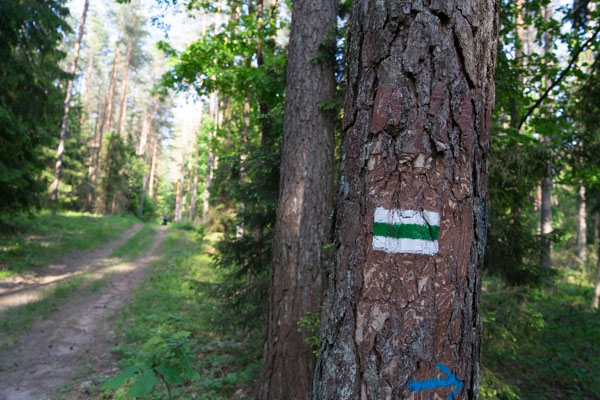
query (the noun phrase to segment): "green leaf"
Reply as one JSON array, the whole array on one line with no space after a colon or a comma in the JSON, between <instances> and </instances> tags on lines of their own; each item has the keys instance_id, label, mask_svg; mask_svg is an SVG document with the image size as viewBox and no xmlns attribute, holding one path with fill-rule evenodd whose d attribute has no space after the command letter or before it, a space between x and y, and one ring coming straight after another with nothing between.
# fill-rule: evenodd
<instances>
[{"instance_id":1,"label":"green leaf","mask_svg":"<svg viewBox=\"0 0 600 400\"><path fill-rule=\"evenodd\" d=\"M194 380L199 379L199 374L191 368L191 360L187 354L186 352L181 349L177 349L177 353L184 370L184 376L190 380Z\"/></svg>"},{"instance_id":2,"label":"green leaf","mask_svg":"<svg viewBox=\"0 0 600 400\"><path fill-rule=\"evenodd\" d=\"M150 369L145 369L142 373L136 380L129 391L129 395L136 397L142 397L149 393L158 382L154 372Z\"/></svg>"},{"instance_id":3,"label":"green leaf","mask_svg":"<svg viewBox=\"0 0 600 400\"><path fill-rule=\"evenodd\" d=\"M156 371L162 375L166 382L176 384L182 384L185 382L181 375L183 371L181 369L172 367L168 365L164 364L157 366Z\"/></svg>"},{"instance_id":4,"label":"green leaf","mask_svg":"<svg viewBox=\"0 0 600 400\"><path fill-rule=\"evenodd\" d=\"M133 376L136 372L145 367L144 365L135 365L127 368L122 372L118 375L108 380L102 385L101 389L104 390L116 389L124 384L126 380Z\"/></svg>"},{"instance_id":5,"label":"green leaf","mask_svg":"<svg viewBox=\"0 0 600 400\"><path fill-rule=\"evenodd\" d=\"M179 331L172 335L172 337L176 339L181 338L187 337L190 336L191 333L187 331Z\"/></svg>"},{"instance_id":6,"label":"green leaf","mask_svg":"<svg viewBox=\"0 0 600 400\"><path fill-rule=\"evenodd\" d=\"M146 352L153 349L157 347L157 345L162 344L164 341L162 337L158 336L152 336L143 346L143 351Z\"/></svg>"}]
</instances>

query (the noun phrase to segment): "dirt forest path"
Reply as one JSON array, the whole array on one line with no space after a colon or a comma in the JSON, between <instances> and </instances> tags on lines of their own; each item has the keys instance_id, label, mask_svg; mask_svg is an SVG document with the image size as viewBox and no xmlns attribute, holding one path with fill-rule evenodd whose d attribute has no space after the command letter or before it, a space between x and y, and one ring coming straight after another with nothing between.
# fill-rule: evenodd
<instances>
[{"instance_id":1,"label":"dirt forest path","mask_svg":"<svg viewBox=\"0 0 600 400\"><path fill-rule=\"evenodd\" d=\"M109 242L98 249L85 251L74 251L65 256L62 260L32 271L27 272L21 275L0 280L0 313L14 307L24 305L39 299L44 292L50 289L58 283L80 274L112 264L116 260L109 258L113 251L130 239L142 228L143 224L135 224L124 232L119 238Z\"/></svg>"},{"instance_id":2,"label":"dirt forest path","mask_svg":"<svg viewBox=\"0 0 600 400\"><path fill-rule=\"evenodd\" d=\"M167 236L167 230L162 227L157 229L152 247L147 253L137 258L129 260L110 259L102 268L90 273L96 278L106 278L107 282L97 291L88 294L82 289L66 299L58 310L46 319L35 322L5 354L0 354L0 400L28 400L66 396L60 389L73 381L75 375L87 371L97 375L110 375L115 373L110 348L115 345L113 335L110 329L109 318L124 305L150 270L149 266L159 257L158 248ZM88 397L84 383L66 397L70 399L84 399ZM112 250L104 256L111 254Z\"/></svg>"}]
</instances>

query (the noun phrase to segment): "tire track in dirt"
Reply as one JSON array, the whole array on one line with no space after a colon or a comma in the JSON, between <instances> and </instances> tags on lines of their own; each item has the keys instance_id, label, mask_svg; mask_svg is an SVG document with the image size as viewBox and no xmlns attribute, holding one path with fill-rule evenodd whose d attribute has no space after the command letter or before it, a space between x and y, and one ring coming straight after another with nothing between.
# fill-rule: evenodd
<instances>
[{"instance_id":1,"label":"tire track in dirt","mask_svg":"<svg viewBox=\"0 0 600 400\"><path fill-rule=\"evenodd\" d=\"M144 255L135 259L121 262L103 269L100 273L107 277L108 282L95 293L83 293L79 291L65 300L61 308L45 320L38 321L22 335L8 353L0 356L0 400L36 400L43 397L66 396L59 393L62 386L71 383L74 375L91 368L95 375L107 375L114 374L110 348L115 345L114 334L110 330L109 320L111 315L125 304L150 270L149 266L159 258L158 250L167 235L167 230L161 227L157 231L152 248ZM71 399L88 398L84 388L68 395Z\"/></svg>"}]
</instances>

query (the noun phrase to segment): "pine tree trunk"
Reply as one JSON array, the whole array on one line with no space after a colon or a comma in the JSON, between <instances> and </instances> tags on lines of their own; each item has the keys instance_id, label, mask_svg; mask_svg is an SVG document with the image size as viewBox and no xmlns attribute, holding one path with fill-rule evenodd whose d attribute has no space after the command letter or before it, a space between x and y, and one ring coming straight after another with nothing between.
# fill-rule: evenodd
<instances>
[{"instance_id":1,"label":"pine tree trunk","mask_svg":"<svg viewBox=\"0 0 600 400\"><path fill-rule=\"evenodd\" d=\"M552 174L552 164L551 157L548 156L546 171L546 176L542 179L541 186L541 206L540 223L542 238L542 246L540 262L540 266L547 269L551 268L551 255L552 247L550 237L552 230L552 191L553 187ZM553 50L552 36L550 32L544 33L544 48L541 52L545 55ZM553 4L552 0L544 10L544 19L549 23L552 17ZM541 141L549 154L550 137L541 136ZM552 84L551 80L547 75L545 82L546 87Z\"/></svg>"},{"instance_id":2,"label":"pine tree trunk","mask_svg":"<svg viewBox=\"0 0 600 400\"><path fill-rule=\"evenodd\" d=\"M154 115L158 108L158 96L154 95L148 102L146 108L142 125L141 133L139 142L136 151L137 156L144 154L146 149L149 132L152 122Z\"/></svg>"},{"instance_id":3,"label":"pine tree trunk","mask_svg":"<svg viewBox=\"0 0 600 400\"><path fill-rule=\"evenodd\" d=\"M103 127L106 113L107 104L101 104L98 111L98 115L95 128L94 137L90 145L90 154L88 172L90 180L90 188L86 205L87 211L92 211L95 198L95 190L98 178L100 152L101 148Z\"/></svg>"},{"instance_id":4,"label":"pine tree trunk","mask_svg":"<svg viewBox=\"0 0 600 400\"><path fill-rule=\"evenodd\" d=\"M62 161L65 147L65 143L68 121L71 100L72 98L73 80L69 79L67 86L66 95L64 103L64 112L61 124L61 130L58 149L57 150L57 162L56 160L54 179L51 188L53 205L52 210L52 215L55 215L58 201L58 189L62 167ZM77 66L81 44L85 28L85 24L90 1L91 0L85 0L83 13L81 18L77 40L74 47L74 54L70 70L70 74L74 75L77 70Z\"/></svg>"},{"instance_id":5,"label":"pine tree trunk","mask_svg":"<svg viewBox=\"0 0 600 400\"><path fill-rule=\"evenodd\" d=\"M190 221L194 222L195 216L197 203L198 183L199 159L199 150L198 141L195 137L194 146L194 150L193 173L193 183L191 199L191 206L189 214ZM201 128L201 122L200 125Z\"/></svg>"},{"instance_id":6,"label":"pine tree trunk","mask_svg":"<svg viewBox=\"0 0 600 400\"><path fill-rule=\"evenodd\" d=\"M311 399L312 382L316 360L311 348L305 341L308 335L298 331L299 319L320 310L323 286L321 271L322 265L322 249L331 239L331 213L333 201L333 185L334 113L319 108L324 101L332 99L335 93L334 59L324 59L314 62L324 45L335 46L332 31L336 24L337 0L317 0L312 2L298 1L293 2L292 19L288 55L286 95L279 200L273 246L267 321L267 334L263 358L260 399Z\"/></svg>"},{"instance_id":7,"label":"pine tree trunk","mask_svg":"<svg viewBox=\"0 0 600 400\"><path fill-rule=\"evenodd\" d=\"M586 207L585 196L586 190L584 184L579 186L577 206L578 204L577 231L577 257L580 263L585 264L587 260L586 250L587 244L587 236L586 213Z\"/></svg>"},{"instance_id":8,"label":"pine tree trunk","mask_svg":"<svg viewBox=\"0 0 600 400\"><path fill-rule=\"evenodd\" d=\"M88 118L90 106L89 102L92 85L93 70L94 62L94 53L89 49L90 52L88 60L88 67L86 77L86 90L84 94L83 103L82 101L83 107L80 119L80 127L83 127L85 123Z\"/></svg>"},{"instance_id":9,"label":"pine tree trunk","mask_svg":"<svg viewBox=\"0 0 600 400\"><path fill-rule=\"evenodd\" d=\"M542 238L542 250L540 262L540 266L547 269L551 268L551 244L550 235L553 231L552 226L552 207L551 200L553 183L551 177L546 177L542 179L541 188L541 198L540 223ZM547 169L551 169L549 165Z\"/></svg>"},{"instance_id":10,"label":"pine tree trunk","mask_svg":"<svg viewBox=\"0 0 600 400\"><path fill-rule=\"evenodd\" d=\"M176 200L175 221L178 222L182 221L183 207L183 198L185 179L185 162L187 142L187 131L182 139L178 165L178 177L176 187Z\"/></svg>"},{"instance_id":11,"label":"pine tree trunk","mask_svg":"<svg viewBox=\"0 0 600 400\"><path fill-rule=\"evenodd\" d=\"M158 160L158 149L159 145L158 138L157 136L154 141L152 156L151 167L149 182L149 186L148 193L150 197L150 198L154 198L154 183L157 166Z\"/></svg>"},{"instance_id":12,"label":"pine tree trunk","mask_svg":"<svg viewBox=\"0 0 600 400\"><path fill-rule=\"evenodd\" d=\"M110 133L112 130L113 117L114 101L114 95L116 82L116 78L118 70L119 48L119 41L116 42L115 49L115 53L113 61L113 66L111 74L109 89L107 98L108 98L107 106L106 119L106 123L105 127L106 131ZM101 129L101 138L104 131L104 129Z\"/></svg>"},{"instance_id":13,"label":"pine tree trunk","mask_svg":"<svg viewBox=\"0 0 600 400\"><path fill-rule=\"evenodd\" d=\"M187 174L186 181L186 187L184 197L184 207L186 218L189 220L191 209L191 196L193 176L193 169L192 162L193 164L193 159L187 161L186 168L187 169L186 176ZM192 152L194 149L192 147ZM195 144L192 145L195 146Z\"/></svg>"},{"instance_id":14,"label":"pine tree trunk","mask_svg":"<svg viewBox=\"0 0 600 400\"><path fill-rule=\"evenodd\" d=\"M127 49L125 66L124 70L124 74L121 91L120 98L120 105L118 117L117 128L117 132L123 139L123 121L126 116L126 106L127 96L129 81L129 70L131 57L132 45L132 38L130 38L128 44Z\"/></svg>"},{"instance_id":15,"label":"pine tree trunk","mask_svg":"<svg viewBox=\"0 0 600 400\"><path fill-rule=\"evenodd\" d=\"M596 211L594 215L594 234L593 238L594 242L594 246L599 244L600 234L600 211Z\"/></svg>"},{"instance_id":16,"label":"pine tree trunk","mask_svg":"<svg viewBox=\"0 0 600 400\"><path fill-rule=\"evenodd\" d=\"M487 164L494 97L494 75L498 24L496 0L407 2L355 0L352 11L347 88L333 255L322 324L322 347L317 366L313 399L448 399L476 399L479 391L482 325L479 305L482 267L488 217ZM428 388L427 379L441 384Z\"/></svg>"},{"instance_id":17,"label":"pine tree trunk","mask_svg":"<svg viewBox=\"0 0 600 400\"><path fill-rule=\"evenodd\" d=\"M215 166L215 154L214 154L212 141L216 136L216 128L218 124L218 94L213 92L210 97L209 116L213 123L215 128L209 132L208 143L207 170L205 177L205 186L203 196L203 209L202 220L206 224L208 215L210 198L210 188L212 183L213 173Z\"/></svg>"}]
</instances>

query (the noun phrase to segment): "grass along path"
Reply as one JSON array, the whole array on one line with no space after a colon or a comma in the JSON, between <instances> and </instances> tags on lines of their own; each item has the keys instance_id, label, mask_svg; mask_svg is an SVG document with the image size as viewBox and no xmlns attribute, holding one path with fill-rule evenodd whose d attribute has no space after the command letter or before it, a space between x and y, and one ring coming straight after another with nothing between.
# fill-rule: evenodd
<instances>
[{"instance_id":1,"label":"grass along path","mask_svg":"<svg viewBox=\"0 0 600 400\"><path fill-rule=\"evenodd\" d=\"M74 250L88 250L97 248L140 221L132 216L123 217L119 216L100 217L85 213L67 212L61 213L53 217L48 212L44 212L32 218L23 215L11 216L0 216L5 231L0 233L0 279L22 274L59 260Z\"/></svg>"},{"instance_id":2,"label":"grass along path","mask_svg":"<svg viewBox=\"0 0 600 400\"><path fill-rule=\"evenodd\" d=\"M215 326L213 322L219 311L215 299L198 289L197 281L217 283L221 280L220 272L211 267L204 235L190 226L171 227L169 236L163 245L163 259L153 264L153 272L137 290L134 298L123 310L117 318L114 330L119 344L113 347L112 351L119 359L119 371L126 372L141 367L114 389L99 390L102 385L107 385L106 377L94 375L95 389L90 398L131 399L129 395L138 393L137 398L152 399L174 399L187 400L249 398L249 391L260 372L260 359L263 339L261 334L234 334L226 327ZM140 395L139 389L149 390L146 394Z\"/></svg>"},{"instance_id":3,"label":"grass along path","mask_svg":"<svg viewBox=\"0 0 600 400\"><path fill-rule=\"evenodd\" d=\"M43 274L38 279L17 285L12 284L13 291L8 290L10 278L0 282L0 311L0 332L0 349L14 341L17 334L23 329L31 325L35 318L44 317L57 310L62 301L77 291L83 291L93 293L99 290L115 271L119 270L123 263L122 258L135 258L149 251L153 244L156 231L149 225L136 225L128 230L122 237L109 243L102 249L95 252L80 254L76 262L64 267L60 275ZM57 266L48 266L52 268Z\"/></svg>"},{"instance_id":4,"label":"grass along path","mask_svg":"<svg viewBox=\"0 0 600 400\"><path fill-rule=\"evenodd\" d=\"M149 265L157 260L159 247L166 236L166 231L158 227L158 233L154 237L151 247L140 257L117 260L114 264L91 272L79 279L83 280L62 299L57 299L56 311L50 313L46 319L35 320L27 331L20 334L17 341L8 349L0 354L0 400L23 400L38 399L42 397L53 398L62 396L61 391L69 389L74 377L81 376L82 371L110 374L113 368L111 355L108 349L115 344L110 330L109 317L125 303L149 271ZM85 399L89 398L85 387L75 392L70 397ZM137 236L150 237L150 233L142 233Z\"/></svg>"},{"instance_id":5,"label":"grass along path","mask_svg":"<svg viewBox=\"0 0 600 400\"><path fill-rule=\"evenodd\" d=\"M84 273L113 264L115 260L108 257L116 250L138 235L138 231L143 230L141 223L131 227L122 235L116 239L105 244L105 246L97 250L84 252L72 252L59 262L16 276L0 279L0 314L20 306L40 300L44 294L55 287L58 283L67 281L80 274Z\"/></svg>"}]
</instances>

